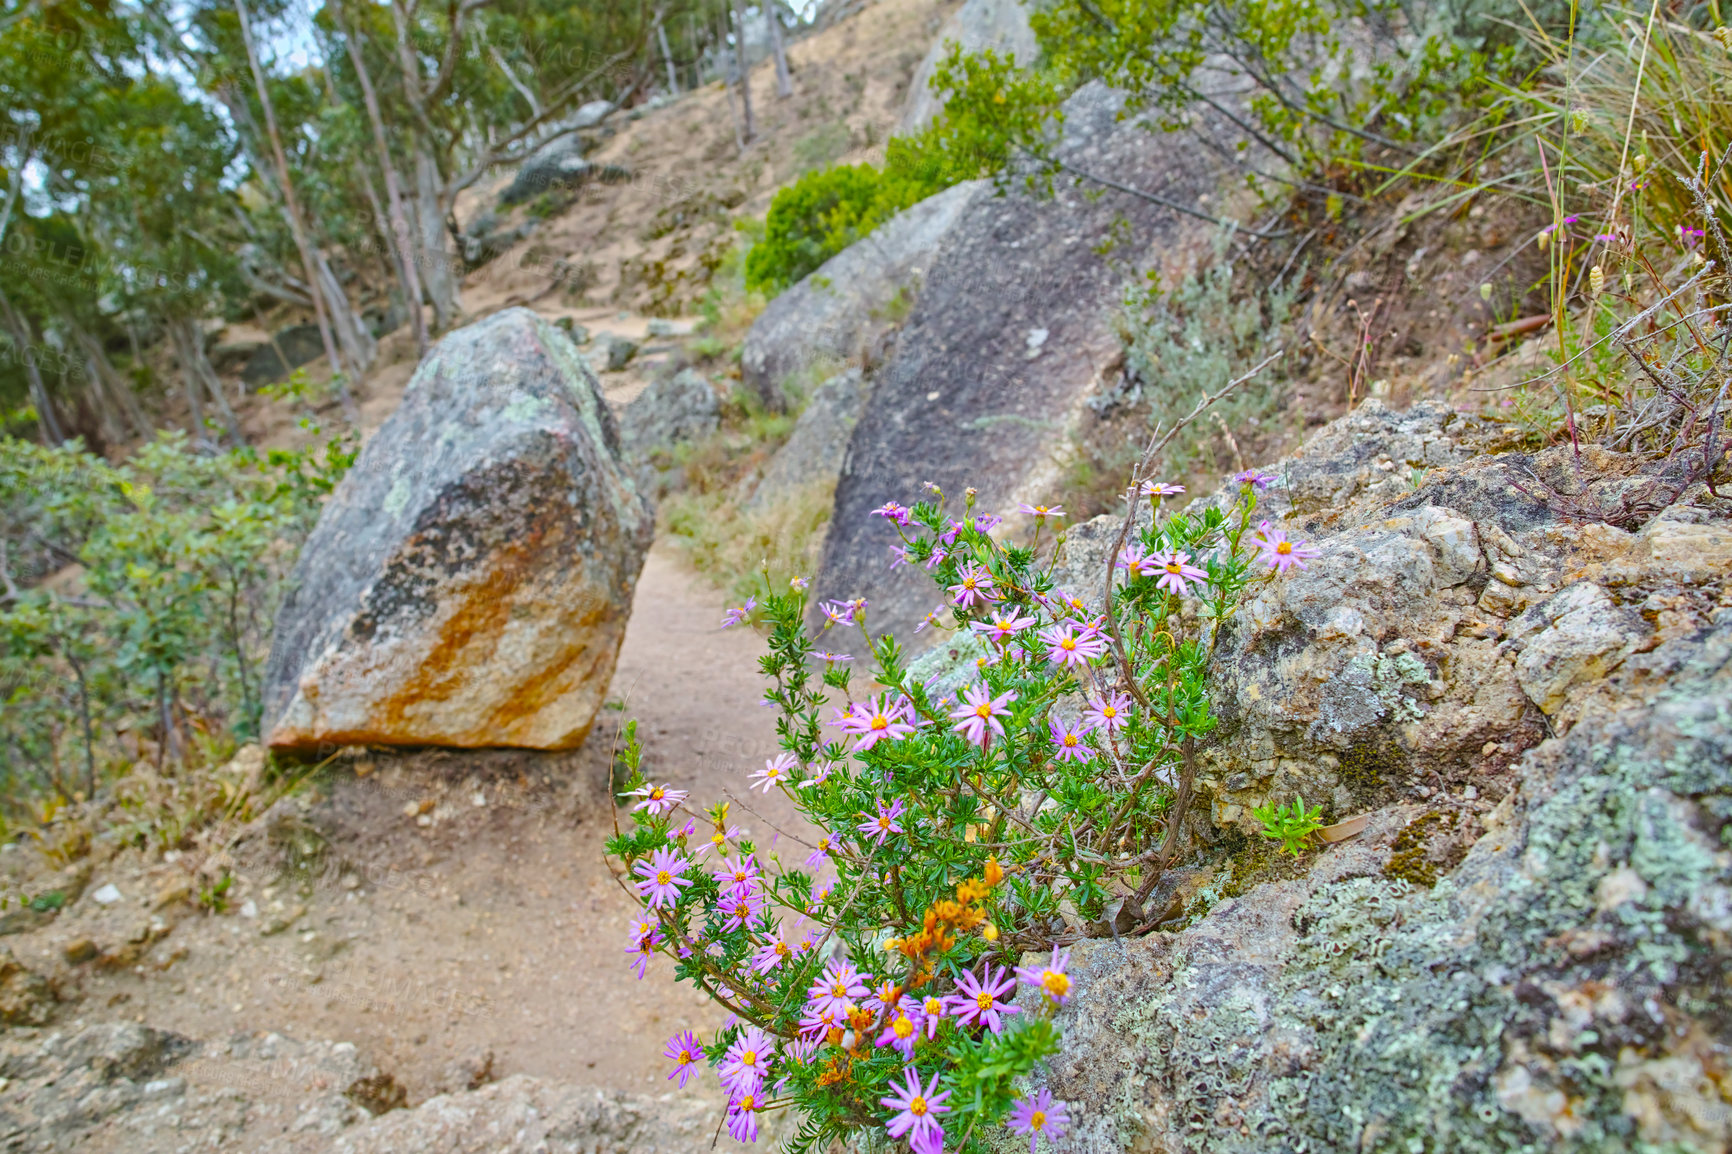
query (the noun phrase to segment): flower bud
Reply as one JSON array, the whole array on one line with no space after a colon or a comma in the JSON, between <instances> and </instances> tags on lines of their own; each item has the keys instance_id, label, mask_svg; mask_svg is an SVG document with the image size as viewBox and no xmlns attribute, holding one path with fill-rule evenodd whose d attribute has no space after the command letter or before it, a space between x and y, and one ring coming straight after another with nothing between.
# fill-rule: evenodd
<instances>
[{"instance_id":1,"label":"flower bud","mask_svg":"<svg viewBox=\"0 0 1732 1154\"><path fill-rule=\"evenodd\" d=\"M994 942L998 940L999 936L999 932L996 926L990 922L986 922L982 927L981 934L988 942Z\"/></svg>"},{"instance_id":2,"label":"flower bud","mask_svg":"<svg viewBox=\"0 0 1732 1154\"><path fill-rule=\"evenodd\" d=\"M1602 268L1598 265L1594 265L1590 270L1589 277L1589 284L1592 295L1597 296L1603 291L1605 278Z\"/></svg>"}]
</instances>

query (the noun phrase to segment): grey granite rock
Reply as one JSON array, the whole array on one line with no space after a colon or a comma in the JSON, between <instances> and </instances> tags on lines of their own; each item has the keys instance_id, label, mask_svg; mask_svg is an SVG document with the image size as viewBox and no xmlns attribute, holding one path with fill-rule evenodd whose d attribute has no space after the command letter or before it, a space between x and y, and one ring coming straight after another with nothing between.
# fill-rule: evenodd
<instances>
[{"instance_id":1,"label":"grey granite rock","mask_svg":"<svg viewBox=\"0 0 1732 1154\"><path fill-rule=\"evenodd\" d=\"M828 379L818 386L799 416L792 434L771 459L746 505L748 509L761 509L808 486L833 485L839 474L849 439L867 403L869 390L863 373L855 367Z\"/></svg>"},{"instance_id":2,"label":"grey granite rock","mask_svg":"<svg viewBox=\"0 0 1732 1154\"><path fill-rule=\"evenodd\" d=\"M651 511L619 464L616 428L586 362L562 332L526 309L509 309L445 337L416 372L398 409L375 434L327 504L301 555L277 623L264 692L268 742L275 748L300 750L348 743L569 748L581 743L605 694L653 527Z\"/></svg>"}]
</instances>

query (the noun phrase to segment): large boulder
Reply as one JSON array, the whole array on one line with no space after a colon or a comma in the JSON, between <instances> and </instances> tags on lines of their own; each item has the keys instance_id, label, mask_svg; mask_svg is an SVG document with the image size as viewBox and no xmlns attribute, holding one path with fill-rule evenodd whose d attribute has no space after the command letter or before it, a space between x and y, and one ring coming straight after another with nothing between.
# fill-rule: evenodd
<instances>
[{"instance_id":1,"label":"large boulder","mask_svg":"<svg viewBox=\"0 0 1732 1154\"><path fill-rule=\"evenodd\" d=\"M1061 1016L1064 1049L1051 1061L1051 1089L1075 1107L1069 1149L1084 1154L1154 1149L1172 1154L1262 1154L1266 1151L1727 1151L1732 1140L1732 1082L1724 1056L1732 1034L1732 853L1726 849L1732 806L1732 614L1712 626L1669 639L1645 655L1638 687L1529 751L1517 766L1512 790L1495 808L1460 794L1379 812L1362 838L1326 851L1307 872L1221 901L1185 931L1132 941L1087 943L1072 960L1079 995ZM1413 868L1426 831L1455 826L1471 846L1442 880Z\"/></svg>"},{"instance_id":2,"label":"large boulder","mask_svg":"<svg viewBox=\"0 0 1732 1154\"><path fill-rule=\"evenodd\" d=\"M981 180L961 183L908 208L776 297L755 321L744 342L741 359L743 379L773 410L786 404L782 385L815 366L834 369L859 356L904 315L930 270L942 241L975 203L990 194L990 186Z\"/></svg>"},{"instance_id":3,"label":"large boulder","mask_svg":"<svg viewBox=\"0 0 1732 1154\"><path fill-rule=\"evenodd\" d=\"M417 370L398 409L373 437L329 501L299 560L276 629L264 687L268 744L283 751L352 743L565 749L581 744L604 697L629 615L633 589L653 530L651 509L621 468L616 428L592 371L564 333L526 309L509 309L447 336Z\"/></svg>"},{"instance_id":4,"label":"large boulder","mask_svg":"<svg viewBox=\"0 0 1732 1154\"><path fill-rule=\"evenodd\" d=\"M863 372L855 367L820 383L801 412L791 436L772 457L746 505L749 510L760 510L814 486L834 487L850 437L866 405L869 393Z\"/></svg>"},{"instance_id":5,"label":"large boulder","mask_svg":"<svg viewBox=\"0 0 1732 1154\"><path fill-rule=\"evenodd\" d=\"M960 45L965 53L976 53L989 48L999 56L1014 55L1017 63L1026 68L1034 65L1038 52L1038 45L1029 23L1027 8L1020 0L966 0L947 20L912 78L895 135L913 135L925 129L943 109L937 95L930 89L930 81L940 63L948 56L952 45Z\"/></svg>"},{"instance_id":6,"label":"large boulder","mask_svg":"<svg viewBox=\"0 0 1732 1154\"><path fill-rule=\"evenodd\" d=\"M1165 259L1204 245L1214 226L1120 191L1059 181L1050 200L1017 182L1002 196L972 197L931 260L931 270L888 359L874 373L871 408L854 432L838 487L817 588L823 598L869 598L876 629L891 629L906 637L934 604L928 574L914 566L891 571L884 525L867 514L888 499L912 505L929 479L957 497L969 486L979 487L981 508L1002 513L1015 501L1055 502L1061 472L1053 463L1081 404L1122 351L1114 327L1127 271L1123 260ZM1215 187L1218 169L1209 152L1187 134L1158 135L1134 119L1118 120L1121 98L1095 83L1067 100L1059 159L1087 172L1186 203ZM1102 250L1101 238L1116 237L1116 256Z\"/></svg>"}]
</instances>

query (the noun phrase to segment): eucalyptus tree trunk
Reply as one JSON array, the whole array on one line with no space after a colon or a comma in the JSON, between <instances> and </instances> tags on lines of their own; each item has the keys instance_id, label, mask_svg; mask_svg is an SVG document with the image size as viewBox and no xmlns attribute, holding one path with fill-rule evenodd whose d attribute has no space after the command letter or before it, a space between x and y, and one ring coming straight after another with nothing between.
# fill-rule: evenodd
<instances>
[{"instance_id":1,"label":"eucalyptus tree trunk","mask_svg":"<svg viewBox=\"0 0 1732 1154\"><path fill-rule=\"evenodd\" d=\"M746 41L747 37L742 0L732 0L736 39L735 52L739 75L739 82L743 112L743 125L742 144L750 144L755 137L755 131L750 89L749 64L746 51Z\"/></svg>"},{"instance_id":2,"label":"eucalyptus tree trunk","mask_svg":"<svg viewBox=\"0 0 1732 1154\"><path fill-rule=\"evenodd\" d=\"M236 415L223 392L220 380L204 351L204 339L198 320L190 317L170 318L167 323L182 372L184 385L189 404L201 434L204 426L203 399L206 395L214 402L231 443L237 446L245 443Z\"/></svg>"},{"instance_id":3,"label":"eucalyptus tree trunk","mask_svg":"<svg viewBox=\"0 0 1732 1154\"><path fill-rule=\"evenodd\" d=\"M348 305L347 297L323 253L316 250L314 254L320 278L320 292L333 306L331 314L334 334L347 361L360 373L371 367L377 356L377 342L363 320Z\"/></svg>"},{"instance_id":4,"label":"eucalyptus tree trunk","mask_svg":"<svg viewBox=\"0 0 1732 1154\"><path fill-rule=\"evenodd\" d=\"M443 331L455 324L462 311L455 265L456 255L448 250L441 193L443 184L434 158L422 142L418 141L415 154L416 178L417 253L428 299L434 310L436 329Z\"/></svg>"},{"instance_id":5,"label":"eucalyptus tree trunk","mask_svg":"<svg viewBox=\"0 0 1732 1154\"><path fill-rule=\"evenodd\" d=\"M668 87L670 95L679 95L680 89L675 64L665 29L662 10L658 10L655 22L656 35L663 55Z\"/></svg>"},{"instance_id":6,"label":"eucalyptus tree trunk","mask_svg":"<svg viewBox=\"0 0 1732 1154\"><path fill-rule=\"evenodd\" d=\"M108 357L99 340L80 325L75 319L67 318L67 324L75 341L86 354L89 370L116 403L132 436L142 439L149 439L153 427L139 403L131 383L124 379Z\"/></svg>"},{"instance_id":7,"label":"eucalyptus tree trunk","mask_svg":"<svg viewBox=\"0 0 1732 1154\"><path fill-rule=\"evenodd\" d=\"M793 93L790 71L784 47L781 22L777 5L773 0L762 0L766 19L769 43L773 54L778 98L785 99L791 97Z\"/></svg>"},{"instance_id":8,"label":"eucalyptus tree trunk","mask_svg":"<svg viewBox=\"0 0 1732 1154\"><path fill-rule=\"evenodd\" d=\"M45 444L58 445L66 439L55 413L37 361L34 340L26 319L17 312L4 290L0 288L0 308L19 357L24 365L33 405L36 409L40 433Z\"/></svg>"}]
</instances>

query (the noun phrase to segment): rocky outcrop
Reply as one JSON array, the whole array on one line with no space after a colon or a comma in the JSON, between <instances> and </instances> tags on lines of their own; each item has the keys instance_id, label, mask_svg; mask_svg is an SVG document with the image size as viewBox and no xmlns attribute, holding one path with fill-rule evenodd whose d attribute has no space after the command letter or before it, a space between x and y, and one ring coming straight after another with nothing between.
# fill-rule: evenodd
<instances>
[{"instance_id":1,"label":"rocky outcrop","mask_svg":"<svg viewBox=\"0 0 1732 1154\"><path fill-rule=\"evenodd\" d=\"M948 55L953 44L960 45L965 53L975 53L991 48L1000 58L1013 53L1018 64L1026 68L1034 66L1038 55L1038 46L1029 22L1027 9L1020 0L965 0L964 4L949 17L910 82L903 113L894 135L912 135L925 129L943 108L937 96L930 88L930 81L938 66Z\"/></svg>"},{"instance_id":2,"label":"rocky outcrop","mask_svg":"<svg viewBox=\"0 0 1732 1154\"><path fill-rule=\"evenodd\" d=\"M353 743L564 749L581 743L605 694L629 613L632 593L653 528L650 509L621 468L615 427L592 372L565 334L525 309L509 309L446 337L418 369L398 409L366 446L329 501L301 555L277 625L265 685L267 740L276 749L299 750Z\"/></svg>"},{"instance_id":3,"label":"rocky outcrop","mask_svg":"<svg viewBox=\"0 0 1732 1154\"><path fill-rule=\"evenodd\" d=\"M760 510L812 486L833 486L841 468L848 441L866 405L869 392L864 374L856 367L832 377L818 386L802 411L788 440L773 456L747 502L748 510Z\"/></svg>"},{"instance_id":4,"label":"rocky outcrop","mask_svg":"<svg viewBox=\"0 0 1732 1154\"><path fill-rule=\"evenodd\" d=\"M1732 614L1720 610L1718 622L1661 639L1619 704L1586 712L1566 735L1541 741L1515 764L1511 790L1495 808L1460 794L1380 812L1363 838L1326 851L1302 879L1268 884L1220 903L1184 932L1079 946L1074 971L1081 993L1064 1015L1064 1050L1051 1062L1053 1092L1079 1105L1070 1148L1084 1154L1132 1149L1217 1154L1279 1150L1439 1151L1724 1151L1732 1141L1732 1081L1725 1058L1732 993ZM1472 846L1451 875L1414 879L1412 846L1441 826L1461 827Z\"/></svg>"},{"instance_id":5,"label":"rocky outcrop","mask_svg":"<svg viewBox=\"0 0 1732 1154\"><path fill-rule=\"evenodd\" d=\"M815 367L834 369L857 358L904 315L932 267L938 247L974 203L991 194L985 181L958 184L903 211L772 300L748 333L740 356L743 379L771 408L780 409L788 402L782 391L785 382Z\"/></svg>"},{"instance_id":6,"label":"rocky outcrop","mask_svg":"<svg viewBox=\"0 0 1732 1154\"><path fill-rule=\"evenodd\" d=\"M683 369L675 374L655 380L627 405L620 417L621 448L628 454L645 455L708 436L718 430L720 419L719 398L713 385L700 374L690 369Z\"/></svg>"},{"instance_id":7,"label":"rocky outcrop","mask_svg":"<svg viewBox=\"0 0 1732 1154\"><path fill-rule=\"evenodd\" d=\"M889 629L912 641L912 628L933 606L928 575L916 568L889 571L888 539L868 511L892 499L911 505L928 479L953 494L978 485L982 509L1004 512L1017 500L1056 502L1060 473L1051 463L1086 396L1121 353L1113 322L1126 270L1120 259L1099 252L1101 237L1118 236L1121 253L1175 259L1214 227L1124 193L1060 181L1049 201L1015 183L1004 195L972 199L931 260L931 271L887 361L874 372L871 410L855 431L837 491L817 589L822 598L869 598L876 629ZM1216 169L1204 147L1185 134L1157 136L1135 120L1118 121L1119 98L1097 83L1081 90L1065 104L1065 135L1056 154L1076 168L1180 201L1191 201L1214 186Z\"/></svg>"}]
</instances>

